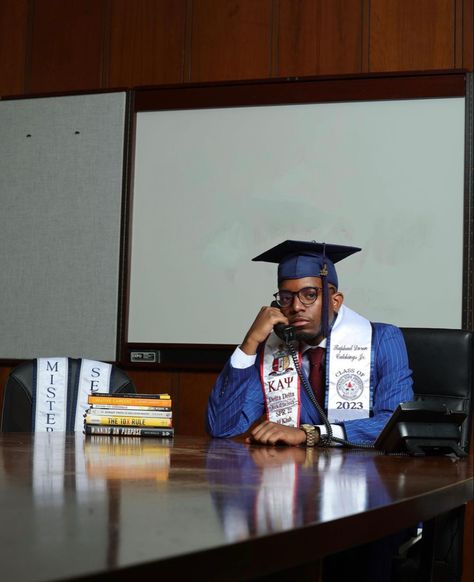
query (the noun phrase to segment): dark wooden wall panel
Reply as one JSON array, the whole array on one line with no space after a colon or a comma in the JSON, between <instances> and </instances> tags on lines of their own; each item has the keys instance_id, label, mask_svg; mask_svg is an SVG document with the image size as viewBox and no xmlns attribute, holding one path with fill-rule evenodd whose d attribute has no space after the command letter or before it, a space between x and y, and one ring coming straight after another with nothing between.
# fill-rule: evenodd
<instances>
[{"instance_id":1,"label":"dark wooden wall panel","mask_svg":"<svg viewBox=\"0 0 474 582\"><path fill-rule=\"evenodd\" d=\"M217 377L217 373L208 373L197 372L193 373L180 374L179 389L180 400L179 403L179 434L192 435L205 435L205 416L208 398L215 381Z\"/></svg>"},{"instance_id":2,"label":"dark wooden wall panel","mask_svg":"<svg viewBox=\"0 0 474 582\"><path fill-rule=\"evenodd\" d=\"M169 393L173 402L173 422L177 435L179 432L180 417L179 412L179 394L178 387L179 373L173 372L158 372L142 371L134 369L130 370L124 369L133 382L138 393L152 394L159 393Z\"/></svg>"},{"instance_id":3,"label":"dark wooden wall panel","mask_svg":"<svg viewBox=\"0 0 474 582\"><path fill-rule=\"evenodd\" d=\"M0 0L0 95L7 95L22 94L24 90L26 49L27 45L28 21L28 0Z\"/></svg>"},{"instance_id":4,"label":"dark wooden wall panel","mask_svg":"<svg viewBox=\"0 0 474 582\"><path fill-rule=\"evenodd\" d=\"M369 70L373 72L403 70L422 70L455 68L455 40L456 0L385 0L371 0L370 7Z\"/></svg>"},{"instance_id":5,"label":"dark wooden wall panel","mask_svg":"<svg viewBox=\"0 0 474 582\"><path fill-rule=\"evenodd\" d=\"M194 0L192 4L191 47L189 62L189 80L197 82L202 81L225 80L251 78L263 78L271 76L272 30L272 0Z\"/></svg>"},{"instance_id":6,"label":"dark wooden wall panel","mask_svg":"<svg viewBox=\"0 0 474 582\"><path fill-rule=\"evenodd\" d=\"M131 369L126 371L133 381L138 392L149 393L158 393L169 392L173 400L173 423L177 434L196 435L205 435L205 415L208 397L218 373L182 372L164 372L142 371Z\"/></svg>"},{"instance_id":7,"label":"dark wooden wall panel","mask_svg":"<svg viewBox=\"0 0 474 582\"><path fill-rule=\"evenodd\" d=\"M347 73L454 68L474 69L474 0L296 0L109 0L1 0L0 5L0 95L60 92L185 82Z\"/></svg>"},{"instance_id":8,"label":"dark wooden wall panel","mask_svg":"<svg viewBox=\"0 0 474 582\"><path fill-rule=\"evenodd\" d=\"M307 75L357 73L362 72L362 39L363 21L362 0L280 0L278 20L278 65L276 71L279 76L300 76Z\"/></svg>"},{"instance_id":9,"label":"dark wooden wall panel","mask_svg":"<svg viewBox=\"0 0 474 582\"><path fill-rule=\"evenodd\" d=\"M102 66L104 33L105 0L35 0L31 44L31 73L27 88L29 93L73 91L102 88Z\"/></svg>"},{"instance_id":10,"label":"dark wooden wall panel","mask_svg":"<svg viewBox=\"0 0 474 582\"><path fill-rule=\"evenodd\" d=\"M186 12L186 0L128 0L114 0L110 6L110 31L107 87L126 87L164 83L175 83L182 82L184 78L185 36Z\"/></svg>"}]
</instances>

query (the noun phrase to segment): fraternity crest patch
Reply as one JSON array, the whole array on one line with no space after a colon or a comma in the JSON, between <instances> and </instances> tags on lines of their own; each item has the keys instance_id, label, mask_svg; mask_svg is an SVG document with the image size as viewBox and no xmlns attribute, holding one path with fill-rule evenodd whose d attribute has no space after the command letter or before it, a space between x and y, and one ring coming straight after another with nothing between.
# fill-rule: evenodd
<instances>
[{"instance_id":1,"label":"fraternity crest patch","mask_svg":"<svg viewBox=\"0 0 474 582\"><path fill-rule=\"evenodd\" d=\"M273 355L272 371L268 374L271 376L279 376L287 373L292 370L291 363L291 357L289 353L283 349L278 349Z\"/></svg>"}]
</instances>

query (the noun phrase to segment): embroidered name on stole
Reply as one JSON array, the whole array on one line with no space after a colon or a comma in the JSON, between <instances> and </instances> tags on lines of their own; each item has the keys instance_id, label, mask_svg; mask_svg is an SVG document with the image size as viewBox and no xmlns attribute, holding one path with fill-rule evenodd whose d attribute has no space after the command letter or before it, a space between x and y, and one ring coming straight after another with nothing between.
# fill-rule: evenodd
<instances>
[{"instance_id":1,"label":"embroidered name on stole","mask_svg":"<svg viewBox=\"0 0 474 582\"><path fill-rule=\"evenodd\" d=\"M35 432L64 432L69 430L67 417L68 405L68 400L76 395L75 390L69 391L69 371L68 358L38 358L36 370L36 384L34 388L33 410ZM88 407L87 398L91 392L109 392L112 366L104 362L82 359L81 361L77 391L77 397L73 406L74 418L73 430L82 432L84 421L83 414Z\"/></svg>"},{"instance_id":2,"label":"embroidered name on stole","mask_svg":"<svg viewBox=\"0 0 474 582\"><path fill-rule=\"evenodd\" d=\"M276 334L272 333L265 343L260 371L265 400L266 413L269 421L292 427L299 427L300 417L300 381L287 346Z\"/></svg>"}]
</instances>

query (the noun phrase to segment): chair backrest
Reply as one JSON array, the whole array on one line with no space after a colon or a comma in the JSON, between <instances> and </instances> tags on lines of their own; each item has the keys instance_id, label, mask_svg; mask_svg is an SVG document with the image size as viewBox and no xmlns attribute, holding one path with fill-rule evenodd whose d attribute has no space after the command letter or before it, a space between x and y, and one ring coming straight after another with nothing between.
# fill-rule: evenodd
<instances>
[{"instance_id":1,"label":"chair backrest","mask_svg":"<svg viewBox=\"0 0 474 582\"><path fill-rule=\"evenodd\" d=\"M462 448L467 451L470 443L472 419L472 407L474 387L474 332L453 329L419 328L402 328L407 348L410 368L413 372L415 399L421 401L428 400L443 403L452 410L467 412L468 416L462 426L460 443Z\"/></svg>"},{"instance_id":2,"label":"chair backrest","mask_svg":"<svg viewBox=\"0 0 474 582\"><path fill-rule=\"evenodd\" d=\"M5 386L3 407L1 421L1 432L31 432L33 428L33 400L35 360L30 360L17 366L10 372ZM110 393L135 393L136 391L133 383L126 373L112 364L110 379ZM68 384L70 388L79 374L81 359L68 358L68 366L69 370Z\"/></svg>"}]
</instances>

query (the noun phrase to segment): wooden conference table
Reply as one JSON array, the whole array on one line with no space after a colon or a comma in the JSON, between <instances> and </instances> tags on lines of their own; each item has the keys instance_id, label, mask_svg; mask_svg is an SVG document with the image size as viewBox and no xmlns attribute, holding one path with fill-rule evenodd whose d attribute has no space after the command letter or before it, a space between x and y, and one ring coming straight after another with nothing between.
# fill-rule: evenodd
<instances>
[{"instance_id":1,"label":"wooden conference table","mask_svg":"<svg viewBox=\"0 0 474 582\"><path fill-rule=\"evenodd\" d=\"M300 568L328 554L381 537L448 511L473 498L473 460L447 457L414 458L403 456L389 457L372 452L248 446L238 441L183 437L171 440L50 435L0 434L0 576L3 581L98 580L128 580L148 576L179 579L190 573L206 580L243 580L290 568Z\"/></svg>"}]
</instances>

